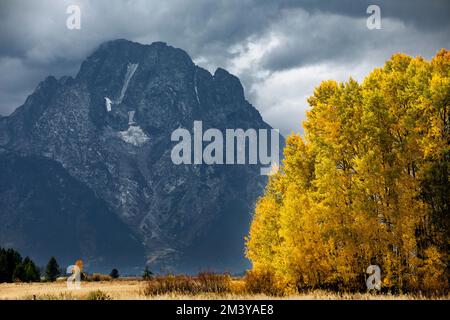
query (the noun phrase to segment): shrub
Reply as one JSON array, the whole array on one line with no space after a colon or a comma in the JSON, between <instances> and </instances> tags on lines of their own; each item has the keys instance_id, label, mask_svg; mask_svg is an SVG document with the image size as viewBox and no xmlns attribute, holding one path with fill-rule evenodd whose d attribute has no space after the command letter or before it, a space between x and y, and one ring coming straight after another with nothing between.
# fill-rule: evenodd
<instances>
[{"instance_id":1,"label":"shrub","mask_svg":"<svg viewBox=\"0 0 450 320\"><path fill-rule=\"evenodd\" d=\"M267 271L255 271L247 271L244 279L245 283L245 289L248 293L253 294L265 294L271 296L279 296L283 294L281 290L278 289L276 284L275 279L273 272Z\"/></svg>"},{"instance_id":2,"label":"shrub","mask_svg":"<svg viewBox=\"0 0 450 320\"><path fill-rule=\"evenodd\" d=\"M109 275L102 274L98 273L93 273L92 276L92 281L108 281L112 280L112 277Z\"/></svg>"},{"instance_id":3,"label":"shrub","mask_svg":"<svg viewBox=\"0 0 450 320\"><path fill-rule=\"evenodd\" d=\"M154 277L147 281L147 285L144 291L144 295L150 295L175 294L186 294L193 295L205 293L211 293L222 294L231 292L231 277L225 273L225 275L210 273L201 273L197 276L176 275L158 276Z\"/></svg>"},{"instance_id":4,"label":"shrub","mask_svg":"<svg viewBox=\"0 0 450 320\"><path fill-rule=\"evenodd\" d=\"M111 296L110 296L104 292L100 290L95 290L97 291L93 291L89 292L86 298L86 300L112 300Z\"/></svg>"},{"instance_id":5,"label":"shrub","mask_svg":"<svg viewBox=\"0 0 450 320\"><path fill-rule=\"evenodd\" d=\"M200 285L200 290L203 292L213 293L217 293L221 294L223 293L227 293L231 291L231 278L229 274L219 274L208 272L203 272L198 274L197 279Z\"/></svg>"}]
</instances>

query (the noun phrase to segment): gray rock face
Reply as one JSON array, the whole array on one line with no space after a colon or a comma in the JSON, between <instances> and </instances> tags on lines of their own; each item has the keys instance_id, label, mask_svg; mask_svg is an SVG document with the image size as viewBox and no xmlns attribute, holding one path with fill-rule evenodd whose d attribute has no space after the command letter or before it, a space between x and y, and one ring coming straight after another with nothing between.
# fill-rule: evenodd
<instances>
[{"instance_id":1,"label":"gray rock face","mask_svg":"<svg viewBox=\"0 0 450 320\"><path fill-rule=\"evenodd\" d=\"M116 40L103 44L82 63L79 73L75 78L65 77L59 80L49 77L39 85L35 92L11 116L0 119L0 145L21 154L41 156L57 162L73 177L87 186L126 224L145 246L147 261L155 270L193 272L203 269L242 271L247 265L243 252L244 242L255 201L262 191L267 178L259 175L259 165L174 165L171 160L171 150L176 143L171 141L171 132L180 127L192 130L194 120L203 120L203 130L210 128L239 128L270 129L256 109L245 100L243 88L238 78L219 68L213 75L194 64L185 52L160 42L149 45L143 45L124 40Z\"/></svg>"}]
</instances>

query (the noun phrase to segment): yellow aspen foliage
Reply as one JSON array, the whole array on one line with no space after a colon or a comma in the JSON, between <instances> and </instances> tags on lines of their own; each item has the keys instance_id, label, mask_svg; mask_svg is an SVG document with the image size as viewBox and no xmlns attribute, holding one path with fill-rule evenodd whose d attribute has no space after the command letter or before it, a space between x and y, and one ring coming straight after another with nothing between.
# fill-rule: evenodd
<instances>
[{"instance_id":1,"label":"yellow aspen foliage","mask_svg":"<svg viewBox=\"0 0 450 320\"><path fill-rule=\"evenodd\" d=\"M254 272L272 272L278 285L287 292L318 288L338 290L366 290L366 268L374 263L381 268L382 290L394 292L417 291L439 293L448 292L449 264L449 200L450 120L449 116L450 94L450 51L442 49L430 62L420 57L413 58L403 54L396 54L381 68L374 69L361 84L352 79L344 83L324 80L308 100L311 108L304 123L305 133L304 138L294 133L287 138L283 162L278 172L271 176L264 195L257 204L247 243L247 256L252 261Z\"/></svg>"}]
</instances>

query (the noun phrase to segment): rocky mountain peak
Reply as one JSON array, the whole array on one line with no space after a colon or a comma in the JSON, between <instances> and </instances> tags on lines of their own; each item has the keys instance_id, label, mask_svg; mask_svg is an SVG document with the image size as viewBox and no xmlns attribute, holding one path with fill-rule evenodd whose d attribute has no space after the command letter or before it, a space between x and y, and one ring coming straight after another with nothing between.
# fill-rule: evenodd
<instances>
[{"instance_id":1,"label":"rocky mountain peak","mask_svg":"<svg viewBox=\"0 0 450 320\"><path fill-rule=\"evenodd\" d=\"M41 157L59 164L68 174L94 193L145 247L147 263L162 268L184 271L196 271L200 268L242 270L247 264L243 256L244 240L254 203L263 190L265 178L259 175L259 165L226 166L222 165L175 165L171 160L171 132L180 127L192 130L194 121L202 121L204 129L246 128L263 129L271 128L262 119L258 111L245 100L244 91L239 79L220 67L212 76L206 69L196 66L186 52L161 42L145 45L121 39L104 43L83 62L75 79L64 77L58 81L52 77L46 79L17 111L8 117L0 119L0 145L14 152L18 151L32 157Z\"/></svg>"}]
</instances>

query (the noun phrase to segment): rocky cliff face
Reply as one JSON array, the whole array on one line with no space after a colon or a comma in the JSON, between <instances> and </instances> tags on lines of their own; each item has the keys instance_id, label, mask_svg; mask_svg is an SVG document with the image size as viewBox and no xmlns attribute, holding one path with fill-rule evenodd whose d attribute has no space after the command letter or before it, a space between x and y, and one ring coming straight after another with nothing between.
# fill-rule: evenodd
<instances>
[{"instance_id":1,"label":"rocky cliff face","mask_svg":"<svg viewBox=\"0 0 450 320\"><path fill-rule=\"evenodd\" d=\"M52 77L45 79L27 99L12 115L0 119L0 145L6 149L21 155L40 157L57 163L72 177L91 190L94 196L104 202L110 212L118 218L145 247L147 262L156 270L194 272L206 268L221 270L240 271L247 266L243 256L244 238L247 231L254 202L261 193L265 182L265 177L259 176L259 165L174 165L170 156L175 143L171 141L171 132L180 127L192 130L194 120L202 120L204 129L242 128L269 129L257 110L246 101L240 80L221 68L213 74L195 65L185 52L160 42L146 45L117 39L103 44L82 63L79 73L75 78L65 77L58 80Z\"/></svg>"}]
</instances>

